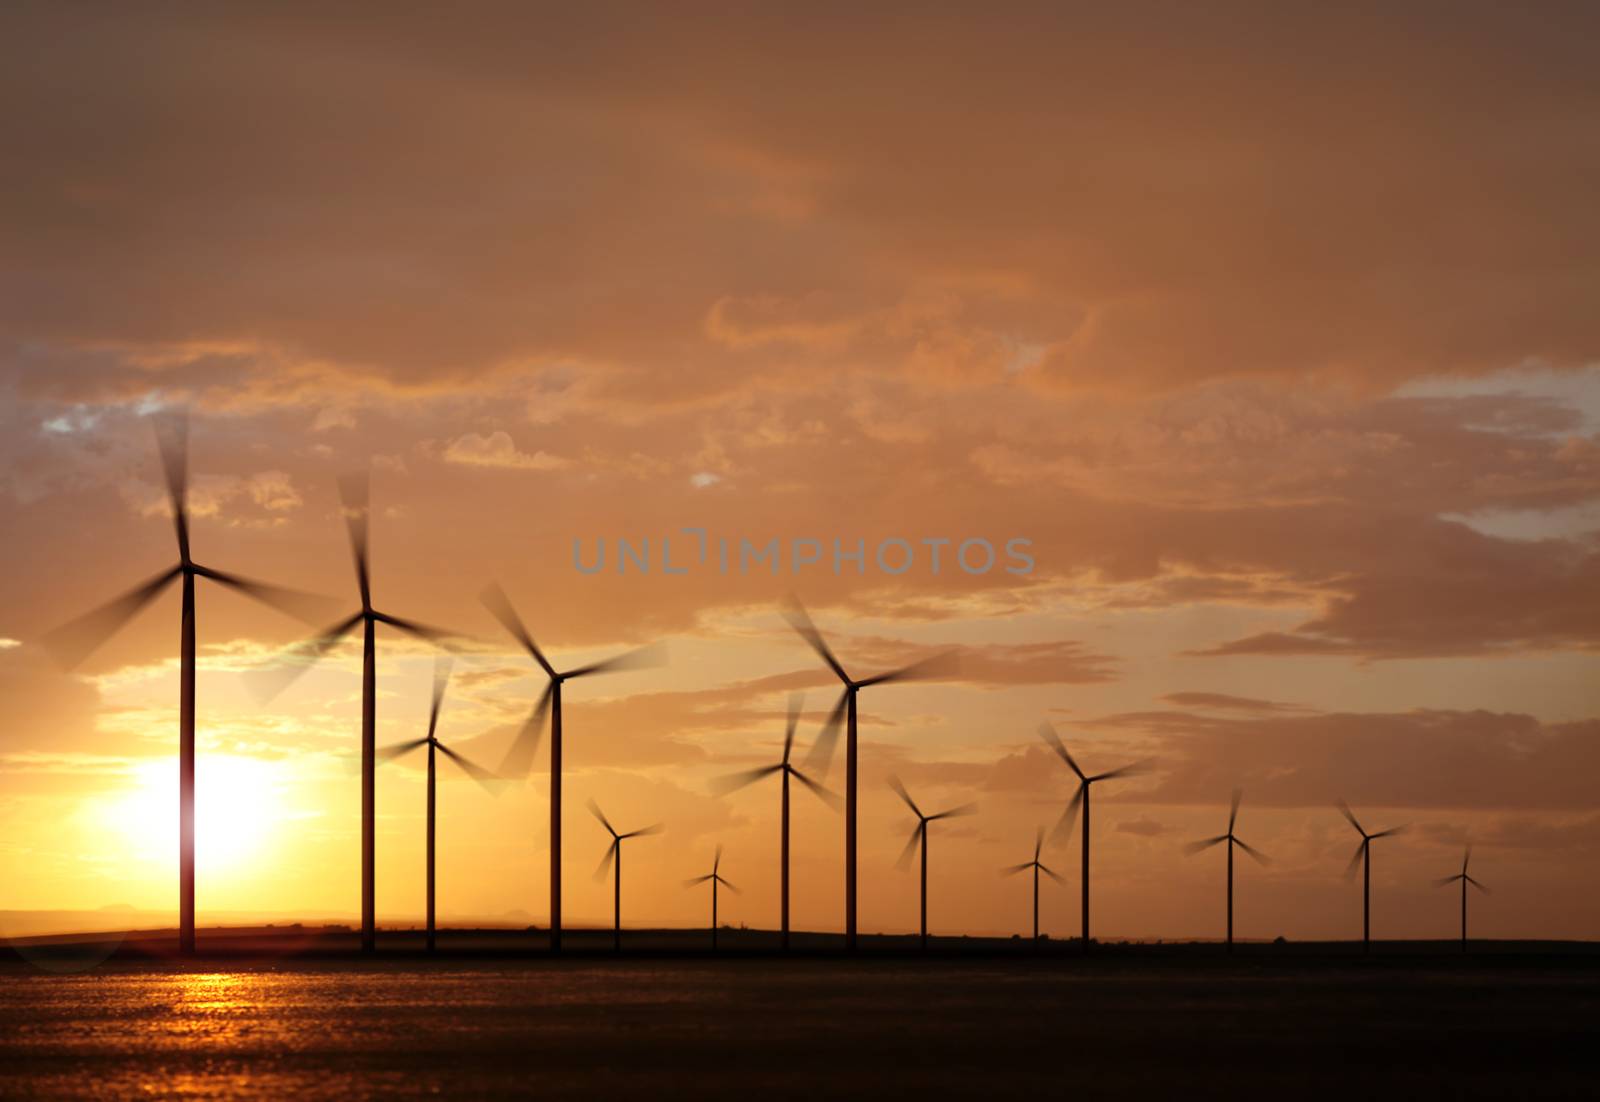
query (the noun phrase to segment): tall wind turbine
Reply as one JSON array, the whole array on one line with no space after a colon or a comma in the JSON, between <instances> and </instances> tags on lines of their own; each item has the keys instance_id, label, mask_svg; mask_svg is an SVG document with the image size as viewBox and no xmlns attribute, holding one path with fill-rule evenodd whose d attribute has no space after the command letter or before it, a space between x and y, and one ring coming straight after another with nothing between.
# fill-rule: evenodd
<instances>
[{"instance_id":1,"label":"tall wind turbine","mask_svg":"<svg viewBox=\"0 0 1600 1102\"><path fill-rule=\"evenodd\" d=\"M1192 843L1185 848L1191 856L1220 843L1227 843L1226 878L1226 948L1231 953L1233 945L1234 909L1234 851L1235 846L1265 866L1270 861L1264 854L1245 843L1234 834L1235 825L1243 791L1235 787L1233 791L1227 833Z\"/></svg>"},{"instance_id":2,"label":"tall wind turbine","mask_svg":"<svg viewBox=\"0 0 1600 1102\"><path fill-rule=\"evenodd\" d=\"M188 420L180 412L157 420L156 431L179 553L177 564L110 602L50 632L42 641L68 669L80 663L176 580L181 583L179 735L179 948L186 955L195 950L195 862L196 626L195 579L206 578L302 619L320 614L322 599L203 566L191 558L188 506Z\"/></svg>"},{"instance_id":3,"label":"tall wind turbine","mask_svg":"<svg viewBox=\"0 0 1600 1102\"><path fill-rule=\"evenodd\" d=\"M369 478L365 473L341 478L340 489L358 583L361 608L317 636L291 649L287 660L261 674L259 683L267 698L276 695L359 624L363 630L362 725L362 952L376 951L375 902L376 643L376 627L382 623L423 640L438 643L448 640L449 633L375 609L371 592L369 536L370 494Z\"/></svg>"},{"instance_id":4,"label":"tall wind turbine","mask_svg":"<svg viewBox=\"0 0 1600 1102\"><path fill-rule=\"evenodd\" d=\"M923 676L950 664L953 656L948 654L938 655L899 669L859 680L852 679L829 648L807 613L797 600L791 600L785 612L791 625L808 643L843 685L839 699L825 722L808 760L808 767L826 769L831 759L842 718L846 731L845 914L846 947L853 952L857 947L857 832L858 784L857 695L862 688Z\"/></svg>"},{"instance_id":5,"label":"tall wind turbine","mask_svg":"<svg viewBox=\"0 0 1600 1102\"><path fill-rule=\"evenodd\" d=\"M1346 803L1341 799L1337 804L1339 810L1361 836L1361 840L1344 874L1347 880L1353 875L1359 863L1363 869L1363 952L1370 952L1370 845L1373 840L1398 834L1407 828L1401 826L1370 834L1361 826Z\"/></svg>"},{"instance_id":6,"label":"tall wind turbine","mask_svg":"<svg viewBox=\"0 0 1600 1102\"><path fill-rule=\"evenodd\" d=\"M1436 880L1434 885L1442 887L1458 881L1461 883L1460 896L1461 950L1465 953L1468 949L1467 932L1467 888L1469 884L1487 895L1490 889L1469 875L1468 870L1472 849L1470 843L1465 850L1461 870L1458 874Z\"/></svg>"},{"instance_id":7,"label":"tall wind turbine","mask_svg":"<svg viewBox=\"0 0 1600 1102\"><path fill-rule=\"evenodd\" d=\"M1041 724L1039 731L1041 737L1063 760L1079 780L1078 787L1065 809L1056 829L1058 836L1070 832L1074 820L1081 807L1082 817L1082 869L1081 902L1082 948L1087 953L1090 944L1090 797L1092 784L1136 774L1144 768L1138 763L1094 775L1085 774L1067 750L1048 722Z\"/></svg>"},{"instance_id":8,"label":"tall wind turbine","mask_svg":"<svg viewBox=\"0 0 1600 1102\"><path fill-rule=\"evenodd\" d=\"M562 875L561 870L563 729L562 686L566 681L594 674L641 668L662 663L660 647L645 647L565 671L556 670L531 637L503 590L493 583L482 592L481 601L535 661L547 677L547 684L523 727L514 740L498 772L506 778L524 778L529 772L542 733L545 714L549 712L551 728L550 767L550 951L560 952L562 939Z\"/></svg>"},{"instance_id":9,"label":"tall wind turbine","mask_svg":"<svg viewBox=\"0 0 1600 1102\"><path fill-rule=\"evenodd\" d=\"M660 823L634 831L618 833L595 801L590 800L588 806L590 810L611 836L612 842L595 874L596 879L602 879L609 865L614 871L614 950L620 952L621 878L621 843L628 839L658 834L664 829Z\"/></svg>"},{"instance_id":10,"label":"tall wind turbine","mask_svg":"<svg viewBox=\"0 0 1600 1102\"><path fill-rule=\"evenodd\" d=\"M1033 898L1032 915L1033 930L1032 937L1036 943L1039 936L1039 907L1040 891L1039 876L1041 872L1059 883L1066 883L1061 877L1041 862L1042 847L1045 835L1044 827L1040 827L1037 832L1035 849L1032 860L1002 869L1002 875L1011 875L1032 869Z\"/></svg>"},{"instance_id":11,"label":"tall wind turbine","mask_svg":"<svg viewBox=\"0 0 1600 1102\"><path fill-rule=\"evenodd\" d=\"M494 776L439 741L436 736L439 717L449 678L450 662L442 656L436 659L433 692L426 737L382 748L377 755L380 762L393 760L423 746L427 746L426 849L426 950L431 953L435 951L436 751L450 759L466 774L494 795L498 795Z\"/></svg>"},{"instance_id":12,"label":"tall wind turbine","mask_svg":"<svg viewBox=\"0 0 1600 1102\"><path fill-rule=\"evenodd\" d=\"M789 916L790 908L790 778L797 780L836 810L841 804L839 797L790 763L797 725L803 702L803 695L797 693L790 696L783 752L779 763L738 773L714 782L713 787L721 794L726 794L774 774L781 775L780 886L780 920L782 949L787 950L790 944Z\"/></svg>"},{"instance_id":13,"label":"tall wind turbine","mask_svg":"<svg viewBox=\"0 0 1600 1102\"><path fill-rule=\"evenodd\" d=\"M711 947L713 952L717 951L718 939L718 887L725 887L737 893L739 889L720 875L720 863L724 848L719 843L715 852L713 867L710 873L699 877L691 878L685 881L685 886L690 887L709 882L711 886Z\"/></svg>"},{"instance_id":14,"label":"tall wind turbine","mask_svg":"<svg viewBox=\"0 0 1600 1102\"><path fill-rule=\"evenodd\" d=\"M970 815L976 812L975 804L967 804L931 815L923 813L897 777L890 776L889 784L906 804L918 820L896 863L897 868L903 869L908 865L913 852L920 847L920 947L924 952L927 948L928 833L929 823L949 818Z\"/></svg>"}]
</instances>

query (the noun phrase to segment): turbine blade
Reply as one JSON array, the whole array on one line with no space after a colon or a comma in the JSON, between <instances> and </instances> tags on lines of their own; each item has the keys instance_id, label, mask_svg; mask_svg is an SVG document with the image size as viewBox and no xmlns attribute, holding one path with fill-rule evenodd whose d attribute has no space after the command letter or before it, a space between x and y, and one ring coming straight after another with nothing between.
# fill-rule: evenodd
<instances>
[{"instance_id":1,"label":"turbine blade","mask_svg":"<svg viewBox=\"0 0 1600 1102\"><path fill-rule=\"evenodd\" d=\"M1210 838L1192 842L1185 845L1184 850L1187 855L1195 855L1220 843L1227 840L1228 835L1224 834Z\"/></svg>"},{"instance_id":2,"label":"turbine blade","mask_svg":"<svg viewBox=\"0 0 1600 1102\"><path fill-rule=\"evenodd\" d=\"M840 795L821 785L799 770L791 766L789 770L791 775L814 794L835 810L842 810L844 802Z\"/></svg>"},{"instance_id":3,"label":"turbine blade","mask_svg":"<svg viewBox=\"0 0 1600 1102\"><path fill-rule=\"evenodd\" d=\"M324 596L262 582L237 575L196 565L194 569L198 576L205 577L238 591L258 601L308 624L313 624L324 619L335 606L334 600Z\"/></svg>"},{"instance_id":4,"label":"turbine blade","mask_svg":"<svg viewBox=\"0 0 1600 1102\"><path fill-rule=\"evenodd\" d=\"M719 876L714 877L723 887L737 894L742 894L742 891L734 884L726 879Z\"/></svg>"},{"instance_id":5,"label":"turbine blade","mask_svg":"<svg viewBox=\"0 0 1600 1102\"><path fill-rule=\"evenodd\" d=\"M713 880L713 874L707 874L702 876L685 879L683 883L685 887L692 887Z\"/></svg>"},{"instance_id":6,"label":"turbine blade","mask_svg":"<svg viewBox=\"0 0 1600 1102\"><path fill-rule=\"evenodd\" d=\"M603 879L610 869L621 842L614 836L606 851L605 855L593 875L596 881Z\"/></svg>"},{"instance_id":7,"label":"turbine blade","mask_svg":"<svg viewBox=\"0 0 1600 1102\"><path fill-rule=\"evenodd\" d=\"M528 718L510 746L498 770L500 775L509 779L525 778L530 771L544 731L545 718L550 706L556 683L549 680Z\"/></svg>"},{"instance_id":8,"label":"turbine blade","mask_svg":"<svg viewBox=\"0 0 1600 1102\"><path fill-rule=\"evenodd\" d=\"M1351 860L1344 871L1343 876L1347 880L1353 877L1366 851L1367 841L1364 837L1361 843L1359 843Z\"/></svg>"},{"instance_id":9,"label":"turbine blade","mask_svg":"<svg viewBox=\"0 0 1600 1102\"><path fill-rule=\"evenodd\" d=\"M919 808L896 775L891 775L888 779L889 786L893 789L920 820L924 817Z\"/></svg>"},{"instance_id":10,"label":"turbine blade","mask_svg":"<svg viewBox=\"0 0 1600 1102\"><path fill-rule=\"evenodd\" d=\"M1404 824L1370 835L1370 839L1375 839L1394 836L1407 832L1410 828L1410 824Z\"/></svg>"},{"instance_id":11,"label":"turbine blade","mask_svg":"<svg viewBox=\"0 0 1600 1102\"><path fill-rule=\"evenodd\" d=\"M373 612L374 621L388 625L428 642L443 646L449 646L452 640L457 638L457 633L411 620L402 618L379 612Z\"/></svg>"},{"instance_id":12,"label":"turbine blade","mask_svg":"<svg viewBox=\"0 0 1600 1102\"><path fill-rule=\"evenodd\" d=\"M1234 830L1242 798L1242 788L1237 787L1232 791L1231 804L1228 825L1228 833L1232 834Z\"/></svg>"},{"instance_id":13,"label":"turbine blade","mask_svg":"<svg viewBox=\"0 0 1600 1102\"><path fill-rule=\"evenodd\" d=\"M792 596L786 602L784 614L793 629L804 638L841 681L849 685L850 679L837 659L826 643L805 609L798 599Z\"/></svg>"},{"instance_id":14,"label":"turbine blade","mask_svg":"<svg viewBox=\"0 0 1600 1102\"><path fill-rule=\"evenodd\" d=\"M449 758L469 777L492 794L498 796L505 785L505 779L477 765L449 747L441 743L436 743L441 754Z\"/></svg>"},{"instance_id":15,"label":"turbine blade","mask_svg":"<svg viewBox=\"0 0 1600 1102\"><path fill-rule=\"evenodd\" d=\"M591 798L587 802L587 806L590 811L610 834L616 839L620 837L595 800Z\"/></svg>"},{"instance_id":16,"label":"turbine blade","mask_svg":"<svg viewBox=\"0 0 1600 1102\"><path fill-rule=\"evenodd\" d=\"M451 671L451 661L446 655L438 655L435 660L435 664L428 733L430 738L435 735L440 714Z\"/></svg>"},{"instance_id":17,"label":"turbine blade","mask_svg":"<svg viewBox=\"0 0 1600 1102\"><path fill-rule=\"evenodd\" d=\"M1042 722L1038 730L1040 736L1072 770L1082 780L1087 780L1086 776L1070 754L1052 726L1047 722Z\"/></svg>"},{"instance_id":18,"label":"turbine blade","mask_svg":"<svg viewBox=\"0 0 1600 1102\"><path fill-rule=\"evenodd\" d=\"M182 575L182 566L176 566L144 582L109 602L50 631L40 640L60 664L69 669L78 665L158 595L168 585Z\"/></svg>"},{"instance_id":19,"label":"turbine blade","mask_svg":"<svg viewBox=\"0 0 1600 1102\"><path fill-rule=\"evenodd\" d=\"M977 813L979 806L975 803L967 803L928 817L929 821L970 816Z\"/></svg>"},{"instance_id":20,"label":"turbine blade","mask_svg":"<svg viewBox=\"0 0 1600 1102\"><path fill-rule=\"evenodd\" d=\"M523 647L550 677L557 677L556 672L537 645L522 622L504 591L497 583L492 583L480 593L480 600L488 610Z\"/></svg>"},{"instance_id":21,"label":"turbine blade","mask_svg":"<svg viewBox=\"0 0 1600 1102\"><path fill-rule=\"evenodd\" d=\"M923 831L923 824L920 822L914 827L906 844L896 860L895 868L900 871L904 871L911 859Z\"/></svg>"},{"instance_id":22,"label":"turbine blade","mask_svg":"<svg viewBox=\"0 0 1600 1102\"><path fill-rule=\"evenodd\" d=\"M1474 887L1484 894L1491 894L1491 889L1470 876L1466 876L1465 880Z\"/></svg>"},{"instance_id":23,"label":"turbine blade","mask_svg":"<svg viewBox=\"0 0 1600 1102\"><path fill-rule=\"evenodd\" d=\"M1140 775L1150 772L1150 765L1145 762L1136 762L1117 769L1101 773L1088 779L1095 782Z\"/></svg>"},{"instance_id":24,"label":"turbine blade","mask_svg":"<svg viewBox=\"0 0 1600 1102\"><path fill-rule=\"evenodd\" d=\"M1040 859L1045 837L1045 829L1041 824L1036 831L1036 842L1033 860L1036 862Z\"/></svg>"},{"instance_id":25,"label":"turbine blade","mask_svg":"<svg viewBox=\"0 0 1600 1102\"><path fill-rule=\"evenodd\" d=\"M1462 867L1461 871L1464 876L1467 873L1472 853L1472 844L1468 843L1465 848Z\"/></svg>"},{"instance_id":26,"label":"turbine blade","mask_svg":"<svg viewBox=\"0 0 1600 1102\"><path fill-rule=\"evenodd\" d=\"M363 621L363 613L359 611L316 636L292 645L262 667L244 675L257 698L266 701L276 697L320 659L346 634Z\"/></svg>"},{"instance_id":27,"label":"turbine blade","mask_svg":"<svg viewBox=\"0 0 1600 1102\"><path fill-rule=\"evenodd\" d=\"M1066 884L1065 879L1048 867L1041 864L1038 867L1043 873L1058 884Z\"/></svg>"},{"instance_id":28,"label":"turbine blade","mask_svg":"<svg viewBox=\"0 0 1600 1102\"><path fill-rule=\"evenodd\" d=\"M1271 858L1235 837L1232 840L1234 844L1262 865L1266 866L1271 864Z\"/></svg>"},{"instance_id":29,"label":"turbine blade","mask_svg":"<svg viewBox=\"0 0 1600 1102\"><path fill-rule=\"evenodd\" d=\"M784 768L781 764L751 769L714 779L709 783L714 795L726 795L754 783L770 775L780 772Z\"/></svg>"},{"instance_id":30,"label":"turbine blade","mask_svg":"<svg viewBox=\"0 0 1600 1102\"><path fill-rule=\"evenodd\" d=\"M569 679L594 674L664 666L667 660L667 651L664 643L656 643L625 652L604 660L578 667L565 673L564 678Z\"/></svg>"},{"instance_id":31,"label":"turbine blade","mask_svg":"<svg viewBox=\"0 0 1600 1102\"><path fill-rule=\"evenodd\" d=\"M1337 801L1336 805L1340 812L1365 839L1366 833L1357 820L1346 802L1342 798Z\"/></svg>"},{"instance_id":32,"label":"turbine blade","mask_svg":"<svg viewBox=\"0 0 1600 1102\"><path fill-rule=\"evenodd\" d=\"M172 410L157 416L153 421L181 558L187 562L190 555L187 506L189 421L186 410Z\"/></svg>"},{"instance_id":33,"label":"turbine blade","mask_svg":"<svg viewBox=\"0 0 1600 1102\"><path fill-rule=\"evenodd\" d=\"M371 594L369 562L370 476L364 471L344 474L339 480L339 490L351 546L363 608L371 608Z\"/></svg>"},{"instance_id":34,"label":"turbine blade","mask_svg":"<svg viewBox=\"0 0 1600 1102\"><path fill-rule=\"evenodd\" d=\"M719 872L721 859L723 854L723 846L720 842L716 848L714 857L713 872L713 876Z\"/></svg>"},{"instance_id":35,"label":"turbine blade","mask_svg":"<svg viewBox=\"0 0 1600 1102\"><path fill-rule=\"evenodd\" d=\"M1006 867L1000 870L1000 875L1012 875L1033 868L1033 862L1025 862L1017 865Z\"/></svg>"},{"instance_id":36,"label":"turbine blade","mask_svg":"<svg viewBox=\"0 0 1600 1102\"><path fill-rule=\"evenodd\" d=\"M660 823L656 823L644 828L627 833L620 836L622 838L627 838L646 837L661 834L664 830L664 824Z\"/></svg>"},{"instance_id":37,"label":"turbine blade","mask_svg":"<svg viewBox=\"0 0 1600 1102\"><path fill-rule=\"evenodd\" d=\"M378 748L375 752L375 759L380 763L391 761L427 744L428 738L421 738Z\"/></svg>"},{"instance_id":38,"label":"turbine blade","mask_svg":"<svg viewBox=\"0 0 1600 1102\"><path fill-rule=\"evenodd\" d=\"M959 670L959 657L956 651L946 651L915 662L899 669L868 678L858 684L862 687L907 680L932 679Z\"/></svg>"},{"instance_id":39,"label":"turbine blade","mask_svg":"<svg viewBox=\"0 0 1600 1102\"><path fill-rule=\"evenodd\" d=\"M1460 874L1445 877L1435 878L1432 882L1435 887L1444 887L1464 879Z\"/></svg>"},{"instance_id":40,"label":"turbine blade","mask_svg":"<svg viewBox=\"0 0 1600 1102\"><path fill-rule=\"evenodd\" d=\"M846 709L850 690L847 688L842 691L836 704L826 719L811 750L807 756L804 767L808 770L818 772L825 778L829 770Z\"/></svg>"},{"instance_id":41,"label":"turbine blade","mask_svg":"<svg viewBox=\"0 0 1600 1102\"><path fill-rule=\"evenodd\" d=\"M790 693L788 704L786 727L782 761L783 765L788 765L790 761L798 723L803 710L804 694L799 692Z\"/></svg>"},{"instance_id":42,"label":"turbine blade","mask_svg":"<svg viewBox=\"0 0 1600 1102\"><path fill-rule=\"evenodd\" d=\"M1064 841L1071 833L1076 821L1077 815L1085 793L1087 782L1081 781L1078 788L1066 806L1053 831L1053 840L1058 841Z\"/></svg>"}]
</instances>

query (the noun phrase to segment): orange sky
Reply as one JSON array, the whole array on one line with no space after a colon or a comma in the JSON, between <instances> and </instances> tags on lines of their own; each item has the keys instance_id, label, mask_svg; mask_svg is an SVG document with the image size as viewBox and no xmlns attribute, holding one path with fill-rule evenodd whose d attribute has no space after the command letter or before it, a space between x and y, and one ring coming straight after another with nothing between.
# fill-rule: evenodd
<instances>
[{"instance_id":1,"label":"orange sky","mask_svg":"<svg viewBox=\"0 0 1600 1102\"><path fill-rule=\"evenodd\" d=\"M335 477L369 466L378 604L471 634L440 735L494 765L540 687L475 597L498 578L550 653L573 661L663 639L671 664L577 684L568 695L568 921L603 920L609 889L588 879L607 841L581 804L594 795L620 825L668 824L629 850L628 919L696 923L708 901L680 887L725 843L726 919L770 926L776 918L776 786L714 798L711 781L776 754L789 691L807 690L806 749L833 695L826 674L777 613L786 592L803 598L848 665L868 671L953 645L961 673L863 694L862 927L915 928L915 880L891 867L912 823L885 782L892 772L933 807L978 800L981 815L934 828L932 927L1009 933L1027 922L1027 881L1002 880L1071 791L1033 732L1048 717L1091 771L1149 757L1155 771L1096 794L1096 928L1111 937L1220 934L1221 855L1183 856L1183 843L1221 830L1231 787L1246 788L1239 833L1276 862L1239 867L1240 936L1353 936L1360 890L1339 877L1356 839L1331 806L1342 795L1372 826L1415 825L1374 851L1376 935L1451 935L1454 897L1431 887L1475 840L1474 873L1497 889L1473 911L1484 936L1598 935L1600 644L1600 145L1595 12L1583 6L1417 5L1285 15L1276 5L1137 5L1118 14L1040 8L758 12L691 6L439 14L13 6L0 20L0 197L0 793L0 911L128 906L176 913L176 596L166 596L74 674L37 645L46 630L164 568L174 559L148 413L191 405L195 552L201 562L356 601ZM345 651L265 706L242 677L304 628L227 593L201 589L200 912L352 917L358 908L358 659ZM583 574L572 568L572 540L673 538L675 557L693 547L686 526L733 540L1031 539L1033 572L780 573ZM441 789L442 914L545 922L545 761L496 799L453 779ZM422 908L421 760L380 774L378 913L411 920ZM841 819L803 794L796 802L796 924L839 927ZM380 743L421 735L433 659L420 646L380 637ZM1046 889L1044 928L1075 931L1075 848L1047 853L1069 886Z\"/></svg>"}]
</instances>

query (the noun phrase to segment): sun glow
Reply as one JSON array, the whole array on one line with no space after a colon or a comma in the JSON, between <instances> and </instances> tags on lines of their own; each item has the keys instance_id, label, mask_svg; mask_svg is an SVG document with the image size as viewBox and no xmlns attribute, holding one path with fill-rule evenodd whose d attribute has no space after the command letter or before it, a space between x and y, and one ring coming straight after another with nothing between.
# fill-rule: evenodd
<instances>
[{"instance_id":1,"label":"sun glow","mask_svg":"<svg viewBox=\"0 0 1600 1102\"><path fill-rule=\"evenodd\" d=\"M225 878L250 860L263 856L274 826L285 812L281 779L275 764L245 757L199 754L196 763L196 872L206 878ZM151 760L131 769L127 791L103 805L99 815L110 836L122 839L127 860L175 865L178 851L178 769L176 760Z\"/></svg>"}]
</instances>

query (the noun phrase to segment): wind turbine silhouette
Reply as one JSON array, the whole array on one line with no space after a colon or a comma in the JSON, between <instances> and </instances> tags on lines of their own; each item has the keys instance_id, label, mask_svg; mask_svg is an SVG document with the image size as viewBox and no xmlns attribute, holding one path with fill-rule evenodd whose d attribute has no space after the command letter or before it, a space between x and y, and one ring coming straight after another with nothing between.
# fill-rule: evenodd
<instances>
[{"instance_id":1,"label":"wind turbine silhouette","mask_svg":"<svg viewBox=\"0 0 1600 1102\"><path fill-rule=\"evenodd\" d=\"M531 637L502 588L493 583L481 593L482 603L534 660L545 674L548 682L523 727L514 740L497 772L507 778L524 778L530 772L548 711L551 725L550 768L550 951L559 953L562 942L562 875L561 871L562 833L563 725L562 686L567 681L589 675L659 665L662 660L661 648L654 646L636 649L601 661L562 671L556 670Z\"/></svg>"},{"instance_id":2,"label":"wind turbine silhouette","mask_svg":"<svg viewBox=\"0 0 1600 1102\"><path fill-rule=\"evenodd\" d=\"M156 419L155 428L179 553L177 564L102 606L49 632L42 642L67 669L78 665L176 580L181 582L179 729L179 951L187 956L195 951L195 893L196 623L195 580L203 577L306 621L326 608L325 599L202 566L191 557L188 504L188 421L186 413L176 412Z\"/></svg>"},{"instance_id":3,"label":"wind turbine silhouette","mask_svg":"<svg viewBox=\"0 0 1600 1102\"><path fill-rule=\"evenodd\" d=\"M778 764L743 771L713 782L713 789L723 796L774 774L781 775L780 907L781 945L786 951L790 944L789 914L790 906L790 779L796 779L837 811L841 802L839 797L790 763L797 725L803 702L803 694L795 693L790 696L782 757Z\"/></svg>"},{"instance_id":4,"label":"wind turbine silhouette","mask_svg":"<svg viewBox=\"0 0 1600 1102\"><path fill-rule=\"evenodd\" d=\"M918 822L896 862L896 867L903 870L909 863L913 851L920 846L920 947L924 952L927 948L928 829L930 823L949 818L970 815L976 812L976 806L970 803L931 815L923 813L897 777L891 776L888 783L906 804L917 818Z\"/></svg>"},{"instance_id":5,"label":"wind turbine silhouette","mask_svg":"<svg viewBox=\"0 0 1600 1102\"><path fill-rule=\"evenodd\" d=\"M949 654L936 655L896 670L859 680L852 679L827 645L799 600L791 598L784 613L796 632L801 635L842 683L843 689L807 759L808 768L821 767L825 773L837 740L841 719L846 727L845 862L845 933L847 951L857 949L857 831L858 783L857 694L862 688L923 676L948 666L954 657Z\"/></svg>"},{"instance_id":6,"label":"wind turbine silhouette","mask_svg":"<svg viewBox=\"0 0 1600 1102\"><path fill-rule=\"evenodd\" d=\"M1460 893L1461 933L1461 948L1464 953L1468 950L1467 931L1467 888L1469 884L1487 895L1491 890L1468 874L1468 870L1472 849L1470 843L1465 849L1461 870L1458 874L1436 880L1435 886L1442 887L1458 881L1461 885Z\"/></svg>"},{"instance_id":7,"label":"wind turbine silhouette","mask_svg":"<svg viewBox=\"0 0 1600 1102\"><path fill-rule=\"evenodd\" d=\"M1039 732L1041 737L1061 758L1078 778L1079 784L1058 822L1055 832L1058 837L1068 834L1081 806L1083 824L1082 837L1082 872L1081 899L1082 949L1087 952L1090 946L1090 799L1091 787L1094 783L1131 775L1136 775L1145 768L1141 762L1093 775L1085 774L1070 754L1050 724L1046 722L1040 725Z\"/></svg>"},{"instance_id":8,"label":"wind turbine silhouette","mask_svg":"<svg viewBox=\"0 0 1600 1102\"><path fill-rule=\"evenodd\" d=\"M1063 879L1040 861L1045 834L1044 827L1040 827L1037 832L1035 849L1032 860L1002 869L1001 875L1012 875L1032 869L1033 900L1032 913L1033 931L1032 938L1037 942L1039 935L1039 907L1040 891L1039 876L1041 872L1058 883L1065 884Z\"/></svg>"},{"instance_id":9,"label":"wind turbine silhouette","mask_svg":"<svg viewBox=\"0 0 1600 1102\"><path fill-rule=\"evenodd\" d=\"M450 636L445 631L375 609L371 590L369 532L370 510L370 482L366 472L342 477L339 486L358 583L360 608L319 635L290 649L287 660L257 674L257 685L265 699L276 696L358 625L363 628L362 683L362 918L361 949L365 954L376 950L375 901L375 805L376 755L376 628L381 623L423 640L442 645Z\"/></svg>"},{"instance_id":10,"label":"wind turbine silhouette","mask_svg":"<svg viewBox=\"0 0 1600 1102\"><path fill-rule=\"evenodd\" d=\"M1370 952L1370 843L1375 840L1399 834L1406 829L1404 825L1375 833L1367 834L1343 799L1337 802L1338 809L1361 836L1361 840L1344 874L1346 879L1352 877L1358 864L1363 866L1363 953Z\"/></svg>"},{"instance_id":11,"label":"wind turbine silhouette","mask_svg":"<svg viewBox=\"0 0 1600 1102\"><path fill-rule=\"evenodd\" d=\"M1220 843L1227 842L1226 881L1226 948L1230 953L1233 947L1234 907L1234 860L1233 849L1237 847L1263 865L1270 863L1270 859L1264 854L1245 843L1234 834L1234 830L1242 796L1242 790L1236 787L1233 791L1227 832L1221 835L1194 842L1185 847L1187 852L1193 855Z\"/></svg>"},{"instance_id":12,"label":"wind turbine silhouette","mask_svg":"<svg viewBox=\"0 0 1600 1102\"><path fill-rule=\"evenodd\" d=\"M713 952L717 951L718 937L718 887L723 886L737 893L739 889L720 875L720 863L724 847L719 843L716 849L712 871L708 874L698 877L687 879L684 883L687 888L708 882L712 885L711 896L711 947Z\"/></svg>"},{"instance_id":13,"label":"wind turbine silhouette","mask_svg":"<svg viewBox=\"0 0 1600 1102\"><path fill-rule=\"evenodd\" d=\"M450 674L450 660L441 657L436 659L433 691L426 737L385 747L377 752L379 762L391 761L423 746L427 746L426 853L426 951L435 952L436 751L450 759L466 774L494 795L498 795L497 778L439 741L436 736L439 717Z\"/></svg>"},{"instance_id":14,"label":"wind turbine silhouette","mask_svg":"<svg viewBox=\"0 0 1600 1102\"><path fill-rule=\"evenodd\" d=\"M614 950L620 953L621 875L621 843L628 839L659 834L664 828L658 823L642 829L624 833L617 832L596 802L592 799L587 803L590 810L611 836L612 841L595 873L595 879L602 879L609 866L614 869Z\"/></svg>"}]
</instances>

